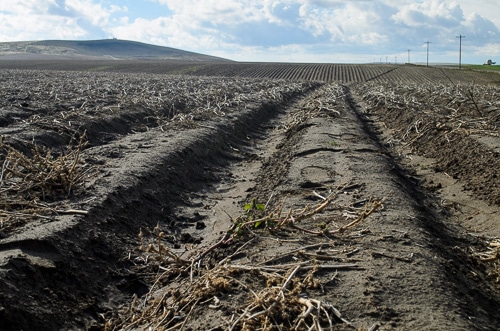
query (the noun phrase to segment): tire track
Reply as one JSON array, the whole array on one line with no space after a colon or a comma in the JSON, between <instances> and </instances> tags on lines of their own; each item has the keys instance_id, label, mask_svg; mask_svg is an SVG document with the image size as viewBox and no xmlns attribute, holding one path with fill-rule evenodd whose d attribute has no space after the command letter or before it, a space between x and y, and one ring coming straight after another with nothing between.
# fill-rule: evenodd
<instances>
[{"instance_id":1,"label":"tire track","mask_svg":"<svg viewBox=\"0 0 500 331\"><path fill-rule=\"evenodd\" d=\"M462 250L470 245L471 239L458 234L454 228L444 223L442 216L433 209L433 197L425 194L378 142L377 135L367 120L361 117L358 104L346 86L328 84L290 106L273 120L274 124L259 135L265 138L245 148L246 162L232 164L221 183L205 195L204 199L214 201L211 212L201 212L199 206L183 209L182 213L191 215L199 212L216 235L202 245L209 247L242 214L244 204L252 200L285 210L296 210L322 201L322 197L335 193L334 203L322 213L296 223L285 231L268 231L255 229L233 245L213 250L202 265L208 273L224 259L231 256L224 266L228 271L223 277L229 281L236 278L230 289L220 290L216 294L220 309L209 309L199 304L191 308L192 317L182 323L186 328L223 329L239 326L238 322L244 321L258 327L263 320L250 318L259 310L244 312L260 301L254 297L266 292L265 274L258 271L263 266L272 268L315 260L320 266L325 260L356 267L336 270L318 270L313 274L318 286L305 287L299 296L333 304L355 329L377 328L388 330L412 329L425 330L447 329L468 330L492 330L498 322L498 300L476 282L470 274L480 272L469 264ZM375 199L386 198L384 206L351 229L339 233L335 230L348 224ZM258 313L268 317L270 324L293 325L295 317L265 310ZM168 293L184 283L172 282L156 294ZM278 312L297 303L285 293L285 304ZM346 322L335 320L335 328L347 330ZM231 270L230 265L247 266L248 271ZM184 284L184 296L197 292ZM305 273L298 271L294 283L305 278ZM328 100L328 107L318 108L313 105L326 105ZM230 316L239 316L236 322Z\"/></svg>"},{"instance_id":2,"label":"tire track","mask_svg":"<svg viewBox=\"0 0 500 331\"><path fill-rule=\"evenodd\" d=\"M264 167L259 174L260 181L254 193L261 192L261 201L272 194L276 197L287 196L287 204L284 209L303 207L317 192L325 196L343 183L354 183L354 189L347 189L339 196L336 206L363 206L373 197L387 197L384 210L362 223L364 231L349 236L337 235L332 238L337 248L356 247L355 260L363 267L363 271L340 272L340 278L335 286L324 292L320 298L328 302L334 302L338 310L358 328L365 329L378 324L383 328L405 329L409 328L424 329L475 329L467 315L472 307L480 304L482 308L475 311L485 318L489 315L478 313L495 302L490 300L486 304L471 297L465 309L459 302L470 289L465 287L467 276L458 270L466 266L450 265L448 261L461 261L461 256L442 254L460 242L441 222L438 216L424 206L426 198L404 174L378 144L375 137L360 120L356 112L357 105L351 97L346 87L340 95L346 95L345 105L339 102L336 108L341 116L313 116L290 130L284 138L280 149L267 164L271 165L284 164L286 168ZM327 216L318 216L317 222L340 226L346 219L331 209ZM299 250L303 242L314 244L325 240L302 233L296 233L290 238L302 238L301 243L295 247ZM253 257L254 264L271 257L262 252L263 257ZM268 246L258 251L279 254ZM335 274L323 272L322 276L328 279ZM314 223L302 226L314 229ZM482 293L483 300L488 297L487 293ZM344 257L343 262L353 261Z\"/></svg>"},{"instance_id":3,"label":"tire track","mask_svg":"<svg viewBox=\"0 0 500 331\"><path fill-rule=\"evenodd\" d=\"M249 104L224 121L208 121L202 126L195 129L165 133L159 128L139 133L130 134L107 144L93 147L85 152L85 157L98 160L103 165L98 178L88 188L90 199L81 202L81 208L88 211L87 216L61 215L48 222L35 222L5 238L0 238L0 294L0 330L36 329L41 330L102 328L103 321L99 314L108 312L131 297L148 292L142 277L132 272L134 262L126 258L141 245L138 233L143 230L147 235L157 225L161 226L166 241L173 247L199 244L204 238L201 214L190 214L183 211L193 205L203 213L203 206L210 203L204 191L208 190L226 174L229 164L242 161L245 157L244 151L250 139L258 140L263 129L291 100L285 98L276 102Z\"/></svg>"}]
</instances>

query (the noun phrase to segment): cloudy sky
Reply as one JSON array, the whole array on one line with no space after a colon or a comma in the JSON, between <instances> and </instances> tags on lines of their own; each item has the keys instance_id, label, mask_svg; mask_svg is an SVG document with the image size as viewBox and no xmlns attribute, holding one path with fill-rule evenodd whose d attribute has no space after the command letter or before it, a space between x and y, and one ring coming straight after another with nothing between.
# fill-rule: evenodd
<instances>
[{"instance_id":1,"label":"cloudy sky","mask_svg":"<svg viewBox=\"0 0 500 331\"><path fill-rule=\"evenodd\" d=\"M430 62L458 62L459 44L459 35L466 36L462 40L462 63L482 63L489 58L500 61L500 6L498 0L276 0L0 0L0 41L24 41L54 39L77 40L88 40L114 38L137 41L166 46L242 61L366 63L375 61L404 63L410 55L410 62L425 62L428 44Z\"/></svg>"}]
</instances>

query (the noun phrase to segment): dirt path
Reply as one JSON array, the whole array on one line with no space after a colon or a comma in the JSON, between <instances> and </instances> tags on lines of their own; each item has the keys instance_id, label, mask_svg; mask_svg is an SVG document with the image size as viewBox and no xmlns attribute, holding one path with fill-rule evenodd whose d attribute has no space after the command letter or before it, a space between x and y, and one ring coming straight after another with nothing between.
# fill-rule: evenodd
<instances>
[{"instance_id":1,"label":"dirt path","mask_svg":"<svg viewBox=\"0 0 500 331\"><path fill-rule=\"evenodd\" d=\"M207 121L194 129L164 132L161 128L127 134L105 144L92 147L85 152L85 160L99 166L99 175L87 184L87 196L74 203L71 208L88 211L87 215L60 215L49 220L34 222L0 239L0 272L1 278L0 328L7 330L32 329L133 329L250 330L265 327L285 330L332 325L332 329L387 330L415 329L494 330L500 323L500 298L497 285L487 277L489 270L470 250L484 248L482 240L468 234L454 219L453 211L444 212L438 195L430 194L410 170L412 164L402 164L383 143L375 122L365 119L362 101L345 86L332 83L275 103L248 104L222 119ZM491 205L484 215L498 215L496 207ZM477 218L477 210L463 209L463 220L469 212ZM255 219L263 219L256 228Z\"/></svg>"},{"instance_id":2,"label":"dirt path","mask_svg":"<svg viewBox=\"0 0 500 331\"><path fill-rule=\"evenodd\" d=\"M335 329L354 328L365 330L378 325L380 330L412 328L422 330L449 329L462 329L493 330L500 320L497 311L499 303L490 285L483 283L485 275L479 273L467 253L474 239L463 236L458 228L433 207L436 201L414 182L377 141L372 132L358 117L359 106L346 88L334 84L308 98L319 101L323 97L336 101L329 105L330 111L314 111L302 109L300 104L310 104L308 100L303 100L286 111L278 120L286 129L272 131L268 139L256 145L251 151L264 157L264 161L254 158L233 168L231 178L239 178L217 205L235 218L234 208L228 208L225 197L243 202L256 198L264 203L271 195L276 204L286 197L284 210L294 209L321 202L317 194L324 196L335 193L334 203L321 214L300 224L306 229L321 232L324 227L333 231L349 223L375 199L386 198L382 208L351 229L330 236L314 235L295 229L275 237L264 233L257 233L234 263L255 267L306 262L312 259L339 263L339 269L318 271L316 275L321 285L302 285L301 289L307 297L333 304L351 324L336 325ZM240 285L218 298L222 303L207 313L206 308L195 307L192 320L186 327L199 328L201 319L205 329L222 329L240 325L230 316L253 300L247 295L250 287L261 298L266 297L259 279L267 276L244 273L237 276L245 280L245 288ZM225 219L224 213L215 212L215 216L206 215L211 224L216 224ZM285 318L282 313L269 313L287 329ZM249 193L241 195L242 189L250 187L249 179L256 183ZM293 311L293 302L283 302L283 310ZM354 270L342 269L342 264L352 264ZM268 159L269 147L273 150L278 147ZM251 311L265 310L264 305Z\"/></svg>"}]
</instances>

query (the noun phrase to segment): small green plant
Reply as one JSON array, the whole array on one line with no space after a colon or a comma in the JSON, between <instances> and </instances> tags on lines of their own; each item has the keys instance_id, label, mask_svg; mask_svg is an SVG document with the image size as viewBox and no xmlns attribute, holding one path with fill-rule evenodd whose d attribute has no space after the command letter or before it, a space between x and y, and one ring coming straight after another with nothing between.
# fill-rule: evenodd
<instances>
[{"instance_id":1,"label":"small green plant","mask_svg":"<svg viewBox=\"0 0 500 331\"><path fill-rule=\"evenodd\" d=\"M245 204L244 208L247 215L247 222L252 222L256 219L258 220L254 222L254 227L257 228L262 225L263 221L262 218L264 215L266 206L263 204L257 203L255 198L254 197L250 203Z\"/></svg>"},{"instance_id":2,"label":"small green plant","mask_svg":"<svg viewBox=\"0 0 500 331\"><path fill-rule=\"evenodd\" d=\"M249 226L253 226L254 228L258 228L264 225L267 228L273 228L275 224L274 220L269 216L271 215L266 215L266 205L258 203L254 197L249 203L245 204L244 208L245 212L245 215L239 217L234 220L234 224L230 231L237 236L242 236L248 228Z\"/></svg>"},{"instance_id":3,"label":"small green plant","mask_svg":"<svg viewBox=\"0 0 500 331\"><path fill-rule=\"evenodd\" d=\"M244 207L245 211L248 213L255 211L264 211L265 209L265 205L256 203L256 199L254 197L251 202L252 203L247 203Z\"/></svg>"},{"instance_id":4,"label":"small green plant","mask_svg":"<svg viewBox=\"0 0 500 331\"><path fill-rule=\"evenodd\" d=\"M338 145L340 144L334 141L330 141L329 144L331 146L336 147L340 146Z\"/></svg>"}]
</instances>

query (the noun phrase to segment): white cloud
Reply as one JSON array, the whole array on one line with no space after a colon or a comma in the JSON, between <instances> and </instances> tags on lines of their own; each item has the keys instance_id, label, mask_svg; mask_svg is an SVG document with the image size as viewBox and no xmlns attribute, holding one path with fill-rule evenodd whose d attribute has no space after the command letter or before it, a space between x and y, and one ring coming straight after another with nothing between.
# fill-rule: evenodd
<instances>
[{"instance_id":1,"label":"white cloud","mask_svg":"<svg viewBox=\"0 0 500 331\"><path fill-rule=\"evenodd\" d=\"M321 7L313 6L309 3L301 6L299 11L303 27L316 36L327 35L331 41L347 45L377 45L388 41L387 29L383 22L383 9L379 4L360 1L353 1L342 4L330 5L326 7ZM317 4L323 2L319 1L313 1Z\"/></svg>"},{"instance_id":2,"label":"white cloud","mask_svg":"<svg viewBox=\"0 0 500 331\"><path fill-rule=\"evenodd\" d=\"M46 13L50 7L56 5L56 0L16 0L4 0L0 2L0 12L4 12L11 13L18 15L24 14L29 15L33 14L38 15L41 13Z\"/></svg>"},{"instance_id":3,"label":"white cloud","mask_svg":"<svg viewBox=\"0 0 500 331\"><path fill-rule=\"evenodd\" d=\"M168 7L173 15L149 20L137 19L128 24L109 28L109 30L116 38L143 40L173 47L198 51L204 49L211 53L225 47L234 49L236 45L230 43L238 38L231 33L234 28L243 24L260 24L265 21L274 24L282 24L281 20L273 14L273 10L282 3L278 1L265 0L260 4L256 5L255 1L217 0L200 1L196 0L159 0L158 2Z\"/></svg>"},{"instance_id":4,"label":"white cloud","mask_svg":"<svg viewBox=\"0 0 500 331\"><path fill-rule=\"evenodd\" d=\"M467 35L463 45L479 51L496 50L495 46L485 45L498 45L500 20L497 0L304 0L67 0L0 0L0 37L2 41L17 40L62 39L99 39L112 36L122 39L134 40L242 60L255 60L259 55L262 61L284 59L311 62L311 59L330 58L332 53L357 54L365 59L366 54L394 56L408 48L417 49L427 40L432 41L432 53L444 54L454 48L457 41L455 37L460 34Z\"/></svg>"},{"instance_id":5,"label":"white cloud","mask_svg":"<svg viewBox=\"0 0 500 331\"><path fill-rule=\"evenodd\" d=\"M107 26L111 15L114 12L120 11L124 11L127 9L114 5L107 8L103 7L100 3L95 4L93 0L66 0L64 3L64 9L69 12L74 13L79 17L88 21L94 26L97 26L102 28Z\"/></svg>"},{"instance_id":6,"label":"white cloud","mask_svg":"<svg viewBox=\"0 0 500 331\"><path fill-rule=\"evenodd\" d=\"M212 54L216 56L247 62L289 62L316 63L335 62L339 63L358 62L368 62L372 61L372 57L356 52L333 53L320 51L316 45L307 46L300 44L290 44L284 46L264 48L265 47L241 47L230 49L222 49Z\"/></svg>"},{"instance_id":7,"label":"white cloud","mask_svg":"<svg viewBox=\"0 0 500 331\"><path fill-rule=\"evenodd\" d=\"M23 41L49 39L75 39L86 35L87 32L76 23L73 19L57 17L51 17L48 21L46 15L26 15L12 16L0 14L0 40L5 41Z\"/></svg>"},{"instance_id":8,"label":"white cloud","mask_svg":"<svg viewBox=\"0 0 500 331\"><path fill-rule=\"evenodd\" d=\"M172 41L172 37L178 38L179 41L182 41L182 46L186 46L185 43L194 42L196 40L192 35L187 32L185 32L173 22L171 18L166 17L163 17L152 20L148 20L139 18L130 23L126 22L121 22L121 25L113 28L109 28L109 30L113 36L120 39L144 41L154 44L161 45L168 45Z\"/></svg>"},{"instance_id":9,"label":"white cloud","mask_svg":"<svg viewBox=\"0 0 500 331\"><path fill-rule=\"evenodd\" d=\"M483 46L475 48L473 48L475 54L482 56L489 57L496 55L496 56L500 56L500 44L496 44L490 43L492 44L487 44ZM498 60L499 60L500 63L500 57Z\"/></svg>"},{"instance_id":10,"label":"white cloud","mask_svg":"<svg viewBox=\"0 0 500 331\"><path fill-rule=\"evenodd\" d=\"M262 59L305 58L322 58L311 53L323 51L328 58L332 52L344 52L357 53L359 57L370 54L398 54L408 47L420 47L423 42L432 38L434 52L442 52L456 43L455 34L482 34L481 40L475 38L476 42L486 43L498 33L498 28L488 19L478 14L466 15L458 3L444 0L402 1L383 0L379 1L293 0L263 0L259 1L239 0L200 1L196 0L155 0L168 8L172 15L147 21L139 20L113 28L113 35L125 39L134 39L226 57L238 60L252 60L261 55Z\"/></svg>"},{"instance_id":11,"label":"white cloud","mask_svg":"<svg viewBox=\"0 0 500 331\"><path fill-rule=\"evenodd\" d=\"M256 6L256 1L246 0L236 1L238 0L207 0L203 1L195 0L159 0L159 3L166 5L174 14L174 19L177 19L185 23L202 21L206 24L217 25L221 24L228 25L234 25L249 22L261 21L265 16L265 12L259 10L260 4Z\"/></svg>"},{"instance_id":12,"label":"white cloud","mask_svg":"<svg viewBox=\"0 0 500 331\"><path fill-rule=\"evenodd\" d=\"M492 38L496 38L500 37L499 30L491 21L484 18L476 13L472 13L466 17L466 20L461 24L467 29L468 33L472 33L475 39L483 39L483 38L487 40Z\"/></svg>"},{"instance_id":13,"label":"white cloud","mask_svg":"<svg viewBox=\"0 0 500 331\"><path fill-rule=\"evenodd\" d=\"M428 0L418 3L412 3L401 7L397 14L393 15L393 19L397 23L403 24L407 26L415 28L424 27L452 27L459 26L464 17L461 7L455 2L450 3L440 0Z\"/></svg>"},{"instance_id":14,"label":"white cloud","mask_svg":"<svg viewBox=\"0 0 500 331\"><path fill-rule=\"evenodd\" d=\"M113 5L106 7L91 0L1 0L0 5L0 37L2 41L30 40L53 39L77 39L90 35L90 30L95 29L103 29L109 24L111 15L118 11L125 11L126 8Z\"/></svg>"},{"instance_id":15,"label":"white cloud","mask_svg":"<svg viewBox=\"0 0 500 331\"><path fill-rule=\"evenodd\" d=\"M500 28L500 16L499 5L498 0L460 0L460 5L463 11L466 16L473 14L477 14L493 22L496 26Z\"/></svg>"}]
</instances>

